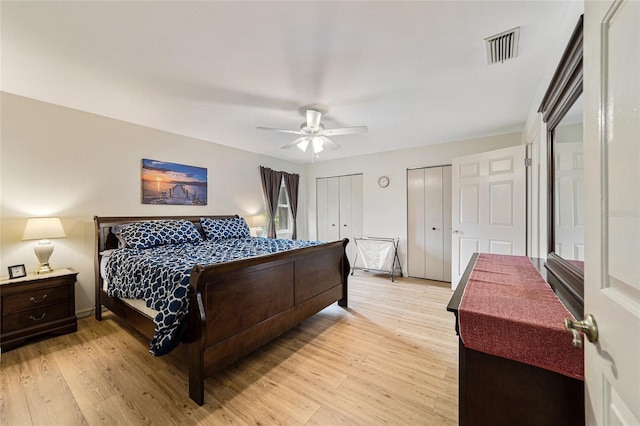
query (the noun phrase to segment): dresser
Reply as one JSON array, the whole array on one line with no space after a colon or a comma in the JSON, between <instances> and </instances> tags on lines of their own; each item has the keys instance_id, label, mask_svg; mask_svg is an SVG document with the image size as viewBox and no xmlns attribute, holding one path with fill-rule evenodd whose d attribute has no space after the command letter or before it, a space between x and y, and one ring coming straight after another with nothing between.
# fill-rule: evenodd
<instances>
[{"instance_id":1,"label":"dresser","mask_svg":"<svg viewBox=\"0 0 640 426\"><path fill-rule=\"evenodd\" d=\"M585 425L584 398L584 381L544 368L520 361L515 357L498 356L481 350L473 349L463 342L460 326L462 300L479 255L475 253L472 258L446 309L456 315L456 331L459 337L459 426L514 426L581 426ZM537 330L536 326L527 324L522 335L522 344L528 342L538 342L552 359L553 348L545 345L543 337L548 330ZM542 278L547 279L542 262L538 259L530 259ZM566 344L564 338L562 343L571 348L572 334L566 331ZM507 306L501 306L499 310L506 310ZM532 312L526 312L527 316L531 316ZM518 301L511 299L512 304Z\"/></svg>"},{"instance_id":2,"label":"dresser","mask_svg":"<svg viewBox=\"0 0 640 426\"><path fill-rule=\"evenodd\" d=\"M47 334L63 334L77 331L77 318L75 314L75 285L78 272L70 268L58 269L46 274L29 274L24 277L13 279L1 278L0 283L0 306L1 324L0 345L1 351L5 352L14 348L30 338Z\"/></svg>"}]
</instances>

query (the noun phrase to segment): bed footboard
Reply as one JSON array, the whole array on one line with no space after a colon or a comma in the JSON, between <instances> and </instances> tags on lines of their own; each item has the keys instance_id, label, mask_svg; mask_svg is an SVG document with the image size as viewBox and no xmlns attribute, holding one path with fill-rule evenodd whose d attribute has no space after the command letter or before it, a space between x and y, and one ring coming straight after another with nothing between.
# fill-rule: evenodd
<instances>
[{"instance_id":1,"label":"bed footboard","mask_svg":"<svg viewBox=\"0 0 640 426\"><path fill-rule=\"evenodd\" d=\"M191 399L200 405L204 404L204 380L213 374L275 338L336 301L342 306L347 306L347 281L349 266L345 253L347 240L237 261L203 267L197 266L191 275L190 285L189 348L189 392Z\"/></svg>"}]
</instances>

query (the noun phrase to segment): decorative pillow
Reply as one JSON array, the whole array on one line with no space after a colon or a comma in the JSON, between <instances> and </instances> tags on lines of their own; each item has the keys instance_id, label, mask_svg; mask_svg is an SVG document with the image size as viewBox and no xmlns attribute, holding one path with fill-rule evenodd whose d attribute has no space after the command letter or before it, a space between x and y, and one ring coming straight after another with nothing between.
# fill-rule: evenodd
<instances>
[{"instance_id":1,"label":"decorative pillow","mask_svg":"<svg viewBox=\"0 0 640 426\"><path fill-rule=\"evenodd\" d=\"M205 234L208 240L217 240L233 238L245 238L250 236L250 230L246 222L243 218L219 219L201 218L200 221Z\"/></svg>"},{"instance_id":2,"label":"decorative pillow","mask_svg":"<svg viewBox=\"0 0 640 426\"><path fill-rule=\"evenodd\" d=\"M126 226L121 230L120 235L128 247L140 249L169 244L176 244L188 242L194 243L202 241L202 237L193 223L187 220L155 220L151 221L133 223Z\"/></svg>"}]
</instances>

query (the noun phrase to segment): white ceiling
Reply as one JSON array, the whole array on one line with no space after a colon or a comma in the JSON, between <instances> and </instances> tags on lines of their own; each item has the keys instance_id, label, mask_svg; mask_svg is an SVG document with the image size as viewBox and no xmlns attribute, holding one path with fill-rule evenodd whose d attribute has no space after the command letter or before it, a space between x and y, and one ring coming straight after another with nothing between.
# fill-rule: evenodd
<instances>
[{"instance_id":1,"label":"white ceiling","mask_svg":"<svg viewBox=\"0 0 640 426\"><path fill-rule=\"evenodd\" d=\"M304 118L303 107L315 106L327 113L322 120L325 128L368 125L368 134L333 137L343 148L321 153L321 160L406 148L522 130L539 88L552 49L568 41L558 39L566 30L570 1L297 2L1 2L2 67L1 82L4 91L176 133L298 162L311 162L311 156L296 149L278 149L296 135L258 131L256 126L297 129ZM503 64L486 66L483 40L491 35L520 26L519 57Z\"/></svg>"}]
</instances>

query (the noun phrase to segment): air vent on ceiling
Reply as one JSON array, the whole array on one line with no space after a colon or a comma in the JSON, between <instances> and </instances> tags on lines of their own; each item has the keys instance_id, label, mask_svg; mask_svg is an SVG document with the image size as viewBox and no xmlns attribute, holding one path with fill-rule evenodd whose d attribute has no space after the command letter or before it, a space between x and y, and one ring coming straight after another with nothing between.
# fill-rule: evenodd
<instances>
[{"instance_id":1,"label":"air vent on ceiling","mask_svg":"<svg viewBox=\"0 0 640 426\"><path fill-rule=\"evenodd\" d=\"M487 65L498 63L502 63L507 60L517 57L518 49L520 27L489 37L485 39L485 46L487 61Z\"/></svg>"}]
</instances>

